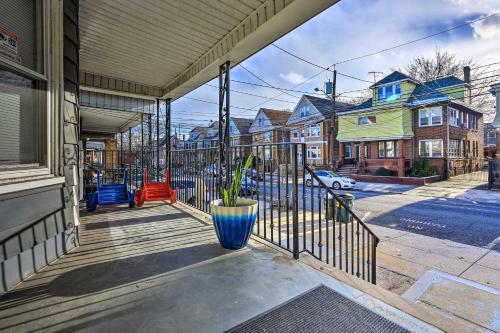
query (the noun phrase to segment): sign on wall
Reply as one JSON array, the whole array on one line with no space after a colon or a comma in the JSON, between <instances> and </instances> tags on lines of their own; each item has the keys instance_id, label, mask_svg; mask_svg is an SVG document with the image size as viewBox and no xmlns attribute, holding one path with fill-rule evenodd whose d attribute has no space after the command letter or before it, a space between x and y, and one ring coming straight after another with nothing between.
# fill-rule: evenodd
<instances>
[{"instance_id":1,"label":"sign on wall","mask_svg":"<svg viewBox=\"0 0 500 333\"><path fill-rule=\"evenodd\" d=\"M6 29L0 26L0 55L19 63L20 59L18 52L18 39L16 35L10 32Z\"/></svg>"}]
</instances>

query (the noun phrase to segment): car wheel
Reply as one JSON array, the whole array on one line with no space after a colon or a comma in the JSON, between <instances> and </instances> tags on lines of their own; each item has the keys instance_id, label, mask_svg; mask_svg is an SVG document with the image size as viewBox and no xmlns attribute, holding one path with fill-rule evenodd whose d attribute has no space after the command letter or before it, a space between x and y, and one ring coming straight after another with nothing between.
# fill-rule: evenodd
<instances>
[{"instance_id":1,"label":"car wheel","mask_svg":"<svg viewBox=\"0 0 500 333\"><path fill-rule=\"evenodd\" d=\"M309 178L309 180L306 180L306 185L307 187L311 187L312 186L312 182Z\"/></svg>"},{"instance_id":2,"label":"car wheel","mask_svg":"<svg viewBox=\"0 0 500 333\"><path fill-rule=\"evenodd\" d=\"M342 189L341 188L341 184L339 182L335 181L333 184L333 188L336 190Z\"/></svg>"}]
</instances>

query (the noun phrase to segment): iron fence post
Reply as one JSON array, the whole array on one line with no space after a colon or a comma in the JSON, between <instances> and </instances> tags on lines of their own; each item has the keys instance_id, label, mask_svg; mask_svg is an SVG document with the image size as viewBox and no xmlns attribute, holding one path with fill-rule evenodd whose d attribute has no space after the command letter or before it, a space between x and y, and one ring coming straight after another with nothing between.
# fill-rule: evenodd
<instances>
[{"instance_id":1,"label":"iron fence post","mask_svg":"<svg viewBox=\"0 0 500 333\"><path fill-rule=\"evenodd\" d=\"M298 150L297 144L292 144L291 164L292 168L292 207L293 211L292 215L293 231L293 255L294 259L299 259L299 236L298 213L298 163L297 158Z\"/></svg>"}]
</instances>

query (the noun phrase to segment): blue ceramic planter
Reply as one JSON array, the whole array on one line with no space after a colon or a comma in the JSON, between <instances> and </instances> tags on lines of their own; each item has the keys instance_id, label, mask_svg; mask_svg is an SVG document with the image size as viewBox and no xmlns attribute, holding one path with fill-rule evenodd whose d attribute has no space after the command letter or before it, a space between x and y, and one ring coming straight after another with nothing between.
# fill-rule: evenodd
<instances>
[{"instance_id":1,"label":"blue ceramic planter","mask_svg":"<svg viewBox=\"0 0 500 333\"><path fill-rule=\"evenodd\" d=\"M222 206L222 200L214 200L211 204L211 213L215 230L221 246L227 249L241 249L246 245L251 234L255 223L258 206L257 201L248 199L238 199L237 207L226 207Z\"/></svg>"}]
</instances>

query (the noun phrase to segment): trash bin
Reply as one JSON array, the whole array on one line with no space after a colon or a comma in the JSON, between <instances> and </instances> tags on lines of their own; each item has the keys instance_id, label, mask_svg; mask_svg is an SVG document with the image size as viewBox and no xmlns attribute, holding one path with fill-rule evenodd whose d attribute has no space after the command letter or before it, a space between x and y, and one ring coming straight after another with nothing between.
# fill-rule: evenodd
<instances>
[{"instance_id":1,"label":"trash bin","mask_svg":"<svg viewBox=\"0 0 500 333\"><path fill-rule=\"evenodd\" d=\"M324 204L328 206L328 218L333 219L334 215L334 211L332 208L334 205L336 219L337 221L347 223L352 222L353 218L349 211L337 201L328 193L326 200L326 204ZM348 208L352 210L353 204L355 197L350 194L337 194L338 200L343 202ZM335 206L334 204L335 201Z\"/></svg>"}]
</instances>

